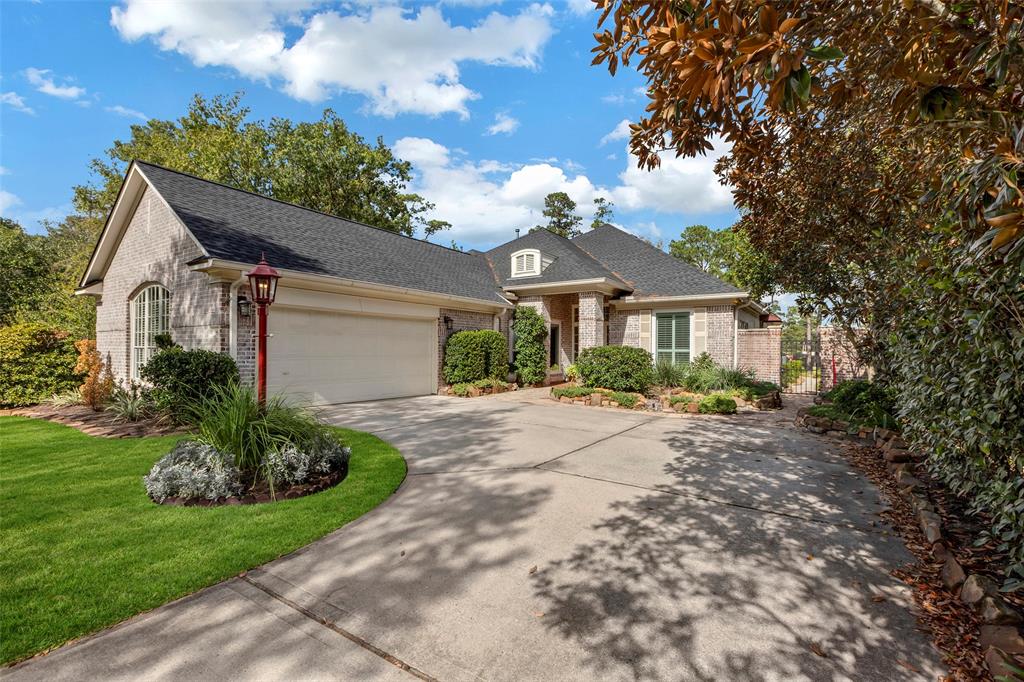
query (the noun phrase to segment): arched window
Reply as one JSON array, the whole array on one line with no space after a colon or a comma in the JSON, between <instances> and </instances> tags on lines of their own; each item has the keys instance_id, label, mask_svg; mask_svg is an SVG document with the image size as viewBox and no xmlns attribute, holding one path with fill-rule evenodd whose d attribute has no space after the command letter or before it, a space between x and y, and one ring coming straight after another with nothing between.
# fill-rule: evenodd
<instances>
[{"instance_id":1,"label":"arched window","mask_svg":"<svg viewBox=\"0 0 1024 682\"><path fill-rule=\"evenodd\" d=\"M134 380L140 378L140 370L148 361L155 351L154 336L169 332L169 291L160 285L150 285L140 291L132 301L131 308L132 350L131 376Z\"/></svg>"}]
</instances>

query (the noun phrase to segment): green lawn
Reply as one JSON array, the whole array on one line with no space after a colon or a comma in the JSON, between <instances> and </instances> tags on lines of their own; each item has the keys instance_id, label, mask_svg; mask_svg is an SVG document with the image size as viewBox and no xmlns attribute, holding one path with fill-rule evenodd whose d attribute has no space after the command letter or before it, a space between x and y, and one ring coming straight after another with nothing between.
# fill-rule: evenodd
<instances>
[{"instance_id":1,"label":"green lawn","mask_svg":"<svg viewBox=\"0 0 1024 682\"><path fill-rule=\"evenodd\" d=\"M178 437L111 439L92 437L62 425L20 417L0 417L0 651L0 661L9 663L110 625L295 550L362 515L385 500L403 481L407 465L398 450L366 432L339 430L353 450L348 477L336 487L308 497L269 504L207 508L159 506L148 499L141 480L154 462L169 450Z\"/></svg>"}]
</instances>

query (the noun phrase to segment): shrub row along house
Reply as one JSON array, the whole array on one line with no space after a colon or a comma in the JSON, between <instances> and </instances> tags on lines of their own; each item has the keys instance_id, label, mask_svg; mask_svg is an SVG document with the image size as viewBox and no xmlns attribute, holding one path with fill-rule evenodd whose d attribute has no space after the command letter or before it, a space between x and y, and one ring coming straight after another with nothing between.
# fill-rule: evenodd
<instances>
[{"instance_id":1,"label":"shrub row along house","mask_svg":"<svg viewBox=\"0 0 1024 682\"><path fill-rule=\"evenodd\" d=\"M292 394L316 404L429 394L439 389L444 343L454 331L492 328L508 336L515 306L532 306L543 316L549 332L547 347L552 374L561 371L582 349L602 345L627 345L648 349L655 359L685 362L705 351L722 366L738 366L737 330L758 327L764 309L745 293L607 223L569 241L546 230L535 231L485 252L459 251L235 189L147 163L133 161L77 292L98 298L96 345L118 379L133 379L155 350L154 336L167 332L182 346L226 352L236 359L243 381L253 381L255 370L254 314L246 300L245 275L263 256L283 274L269 321L269 391Z\"/></svg>"}]
</instances>

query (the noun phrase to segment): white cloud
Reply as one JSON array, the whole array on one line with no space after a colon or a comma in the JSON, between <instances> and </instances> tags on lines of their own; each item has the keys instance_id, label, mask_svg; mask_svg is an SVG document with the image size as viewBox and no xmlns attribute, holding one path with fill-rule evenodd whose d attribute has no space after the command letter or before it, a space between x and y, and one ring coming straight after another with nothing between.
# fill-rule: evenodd
<instances>
[{"instance_id":1,"label":"white cloud","mask_svg":"<svg viewBox=\"0 0 1024 682\"><path fill-rule=\"evenodd\" d=\"M4 175L8 175L10 174L10 170L4 166L0 166L0 176Z\"/></svg>"},{"instance_id":2,"label":"white cloud","mask_svg":"<svg viewBox=\"0 0 1024 682\"><path fill-rule=\"evenodd\" d=\"M25 103L24 99L16 93L10 91L6 92L0 93L0 103L5 104L18 111L32 115L34 115L35 111Z\"/></svg>"},{"instance_id":3,"label":"white cloud","mask_svg":"<svg viewBox=\"0 0 1024 682\"><path fill-rule=\"evenodd\" d=\"M706 156L689 157L676 157L673 151L660 153L661 166L651 172L637 167L637 158L629 154L626 169L619 177L622 184L615 188L612 197L618 207L628 210L648 209L668 213L710 213L728 210L733 207L731 190L720 183L713 169L717 160L732 147L719 138L712 141L715 149Z\"/></svg>"},{"instance_id":4,"label":"white cloud","mask_svg":"<svg viewBox=\"0 0 1024 682\"><path fill-rule=\"evenodd\" d=\"M626 103L626 97L621 94L610 94L601 97L601 101L608 104L613 104L620 105Z\"/></svg>"},{"instance_id":5,"label":"white cloud","mask_svg":"<svg viewBox=\"0 0 1024 682\"><path fill-rule=\"evenodd\" d=\"M365 95L373 112L387 117L409 112L431 115L454 113L468 117L467 103L480 96L460 82L460 63L469 62L535 69L544 45L552 34L550 5L530 4L513 16L493 12L473 26L453 26L435 6L412 11L395 6L377 6L346 15L334 10L309 10L315 3L290 0L262 0L258 2L148 2L144 0L125 0L111 11L111 23L125 40L153 39L162 50L182 53L198 66L227 66L247 78L262 81L281 80L285 93L305 101L320 101L342 91ZM288 46L285 27L298 27L300 36Z\"/></svg>"},{"instance_id":6,"label":"white cloud","mask_svg":"<svg viewBox=\"0 0 1024 682\"><path fill-rule=\"evenodd\" d=\"M586 176L553 159L534 160L524 164L507 164L490 161L474 162L430 139L406 136L392 146L397 156L413 163L417 175L412 189L436 205L432 216L452 222L451 238L459 242L483 246L499 243L512 237L516 228L527 229L541 222L544 198L550 192L565 191L577 204L579 213L587 224L592 217L594 197L604 196L616 205L616 217L635 233L656 240L662 236L653 222L631 224L627 214L638 211L674 214L693 214L712 213L732 209L732 201L728 188L720 186L713 171L714 159L726 150L719 145L713 157L693 159L663 158L663 167L652 172L637 170L635 157L627 155L627 167L619 176L620 184L609 187L597 185Z\"/></svg>"},{"instance_id":7,"label":"white cloud","mask_svg":"<svg viewBox=\"0 0 1024 682\"><path fill-rule=\"evenodd\" d=\"M487 128L486 135L494 135L499 134L512 135L518 128L520 123L516 118L512 117L507 114L498 112L495 117L495 122Z\"/></svg>"},{"instance_id":8,"label":"white cloud","mask_svg":"<svg viewBox=\"0 0 1024 682\"><path fill-rule=\"evenodd\" d=\"M62 85L58 85L48 69L41 69L30 67L25 70L26 78L39 92L63 99L76 100L85 95L86 91L84 88L67 84L68 78L60 79L66 82Z\"/></svg>"},{"instance_id":9,"label":"white cloud","mask_svg":"<svg viewBox=\"0 0 1024 682\"><path fill-rule=\"evenodd\" d=\"M622 119L612 131L602 137L600 141L600 146L604 146L613 141L627 139L630 135L630 131L629 127L631 122L627 119Z\"/></svg>"},{"instance_id":10,"label":"white cloud","mask_svg":"<svg viewBox=\"0 0 1024 682\"><path fill-rule=\"evenodd\" d=\"M113 106L105 107L106 111L117 114L124 117L131 118L135 118L144 121L151 120L148 116L140 111L128 108L121 105L115 105Z\"/></svg>"},{"instance_id":11,"label":"white cloud","mask_svg":"<svg viewBox=\"0 0 1024 682\"><path fill-rule=\"evenodd\" d=\"M0 189L0 213L6 213L9 209L22 204L20 198L13 194L4 190Z\"/></svg>"},{"instance_id":12,"label":"white cloud","mask_svg":"<svg viewBox=\"0 0 1024 682\"><path fill-rule=\"evenodd\" d=\"M570 12L580 16L584 16L596 10L596 6L592 0L567 0L567 5Z\"/></svg>"}]
</instances>

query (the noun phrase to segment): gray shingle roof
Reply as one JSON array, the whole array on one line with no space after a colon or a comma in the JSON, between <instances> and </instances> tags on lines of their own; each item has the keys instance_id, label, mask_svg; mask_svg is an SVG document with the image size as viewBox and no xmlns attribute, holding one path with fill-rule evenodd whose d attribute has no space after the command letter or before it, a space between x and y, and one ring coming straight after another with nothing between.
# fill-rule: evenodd
<instances>
[{"instance_id":1,"label":"gray shingle roof","mask_svg":"<svg viewBox=\"0 0 1024 682\"><path fill-rule=\"evenodd\" d=\"M505 286L540 284L576 280L606 278L618 283L625 289L630 288L605 266L577 246L570 240L555 234L545 229L532 232L496 247L486 253L492 264L499 280ZM522 249L537 249L544 258L553 259L549 266L543 269L539 276L511 278L511 254Z\"/></svg>"},{"instance_id":2,"label":"gray shingle roof","mask_svg":"<svg viewBox=\"0 0 1024 682\"><path fill-rule=\"evenodd\" d=\"M486 258L481 254L466 253L222 185L158 166L136 161L138 167L212 257L244 263L257 263L264 252L270 264L280 268L505 304Z\"/></svg>"},{"instance_id":3,"label":"gray shingle roof","mask_svg":"<svg viewBox=\"0 0 1024 682\"><path fill-rule=\"evenodd\" d=\"M711 294L742 293L741 290L674 257L638 238L608 224L604 224L573 239L573 243L601 262L634 289L633 297L677 296Z\"/></svg>"}]
</instances>

